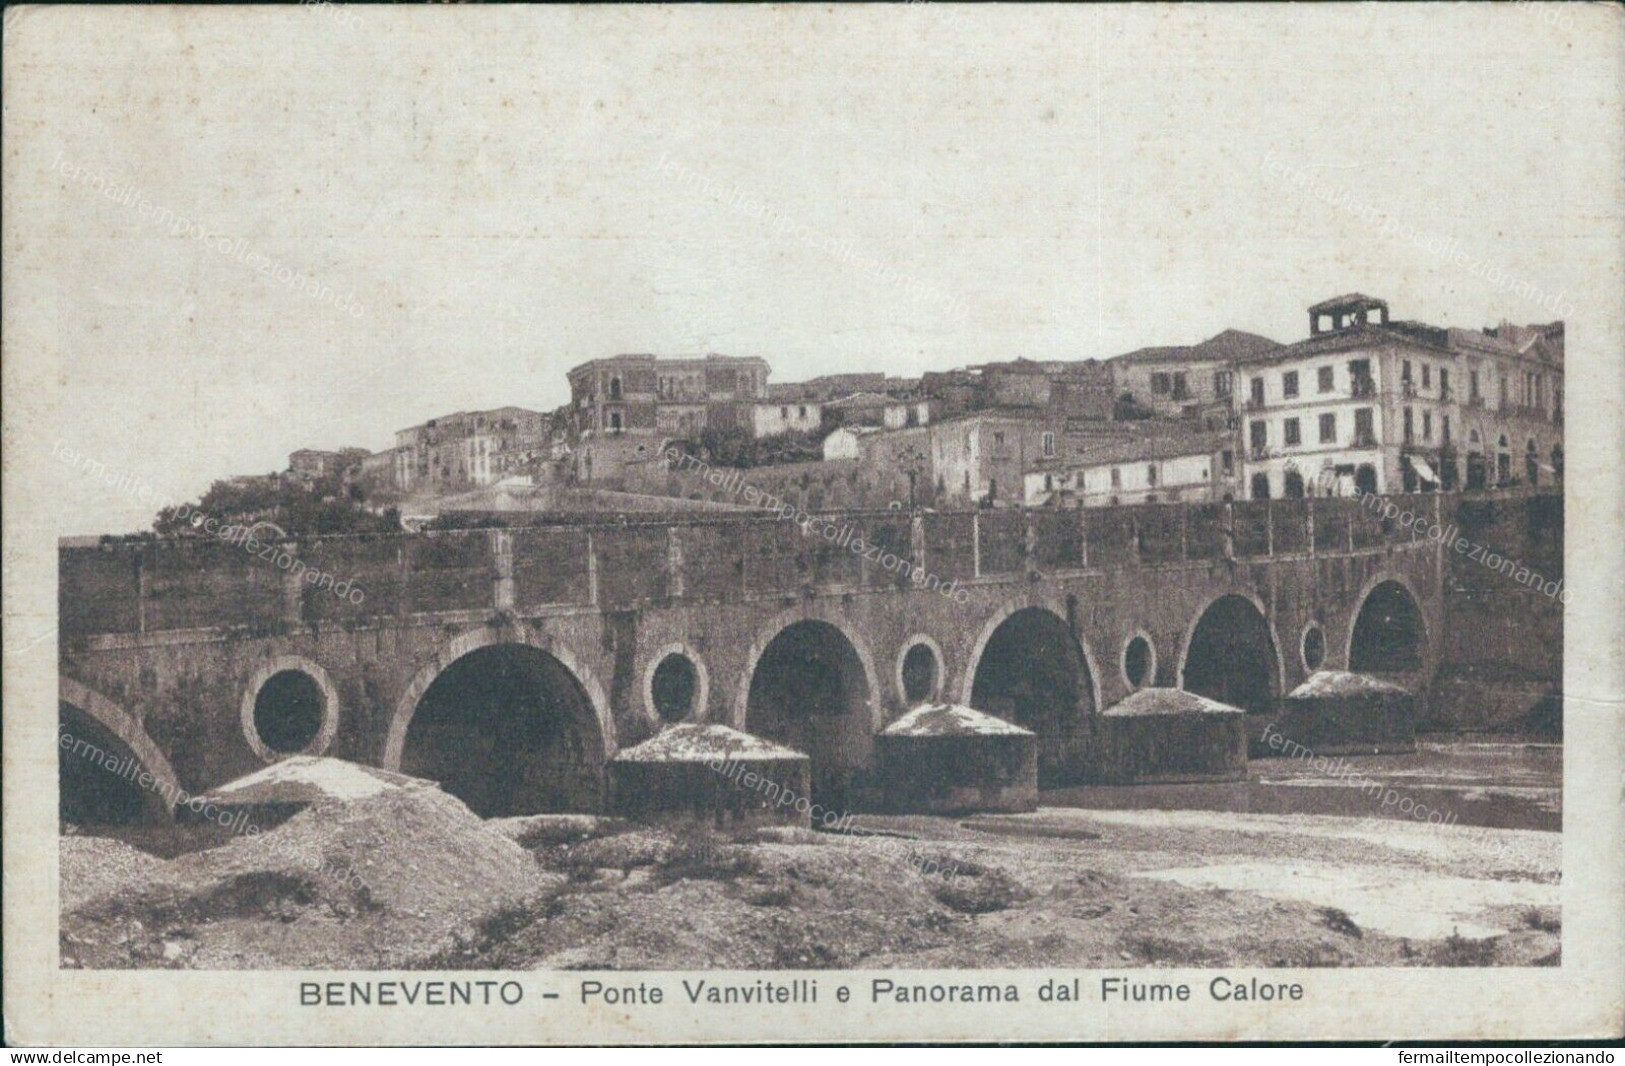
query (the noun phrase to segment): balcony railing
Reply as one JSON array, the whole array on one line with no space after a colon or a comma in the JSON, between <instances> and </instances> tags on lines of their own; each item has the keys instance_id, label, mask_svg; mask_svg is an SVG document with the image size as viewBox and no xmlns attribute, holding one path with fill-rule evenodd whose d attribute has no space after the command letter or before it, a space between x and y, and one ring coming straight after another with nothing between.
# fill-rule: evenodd
<instances>
[{"instance_id":1,"label":"balcony railing","mask_svg":"<svg viewBox=\"0 0 1625 1066\"><path fill-rule=\"evenodd\" d=\"M1374 379L1368 376L1358 376L1352 379L1352 395L1357 398L1376 396L1376 387Z\"/></svg>"},{"instance_id":2,"label":"balcony railing","mask_svg":"<svg viewBox=\"0 0 1625 1066\"><path fill-rule=\"evenodd\" d=\"M1261 461L1270 458L1270 449L1266 446L1254 445L1249 450L1249 457L1255 461Z\"/></svg>"},{"instance_id":3,"label":"balcony railing","mask_svg":"<svg viewBox=\"0 0 1625 1066\"><path fill-rule=\"evenodd\" d=\"M1453 390L1447 385L1440 387L1440 398L1441 402L1449 402L1453 396Z\"/></svg>"},{"instance_id":4,"label":"balcony railing","mask_svg":"<svg viewBox=\"0 0 1625 1066\"><path fill-rule=\"evenodd\" d=\"M1404 397L1411 398L1417 396L1417 389L1414 381L1406 379L1401 382L1401 392Z\"/></svg>"},{"instance_id":5,"label":"balcony railing","mask_svg":"<svg viewBox=\"0 0 1625 1066\"><path fill-rule=\"evenodd\" d=\"M1247 399L1245 405L1247 410L1259 410L1265 407L1266 402L1263 397L1252 396Z\"/></svg>"},{"instance_id":6,"label":"balcony railing","mask_svg":"<svg viewBox=\"0 0 1625 1066\"><path fill-rule=\"evenodd\" d=\"M1357 433L1351 445L1356 448L1373 448L1377 447L1377 441L1373 433Z\"/></svg>"}]
</instances>

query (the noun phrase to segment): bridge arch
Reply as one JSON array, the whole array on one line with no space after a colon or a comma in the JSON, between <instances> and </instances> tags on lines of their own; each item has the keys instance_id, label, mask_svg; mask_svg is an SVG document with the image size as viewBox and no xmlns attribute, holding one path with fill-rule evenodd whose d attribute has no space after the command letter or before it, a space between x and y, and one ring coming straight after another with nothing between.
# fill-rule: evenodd
<instances>
[{"instance_id":1,"label":"bridge arch","mask_svg":"<svg viewBox=\"0 0 1625 1066\"><path fill-rule=\"evenodd\" d=\"M385 768L435 779L479 814L493 816L564 810L597 810L602 804L604 766L615 749L614 729L602 688L588 668L565 647L534 639L522 630L508 627L473 630L451 640L415 676L397 702L381 762Z\"/></svg>"},{"instance_id":2,"label":"bridge arch","mask_svg":"<svg viewBox=\"0 0 1625 1066\"><path fill-rule=\"evenodd\" d=\"M153 779L152 787L144 790L144 802L148 809L164 817L173 817L174 806L184 793L167 758L138 721L110 699L69 677L59 675L59 704L86 718L116 739ZM78 742L95 743L93 738L75 736L65 748L60 738L64 731L59 728L59 757L73 754ZM59 789L70 782L67 775L59 773ZM77 757L88 758L87 752L80 751Z\"/></svg>"},{"instance_id":3,"label":"bridge arch","mask_svg":"<svg viewBox=\"0 0 1625 1066\"><path fill-rule=\"evenodd\" d=\"M340 717L340 701L337 689L324 668L309 659L294 655L281 655L262 665L248 681L240 706L240 722L244 737L257 756L268 764L291 754L319 755L326 752L336 735ZM285 706L290 715L302 718L314 716L307 729L302 722L290 722L288 735L297 746L292 749L271 732L268 716L279 712ZM307 733L309 738L298 745Z\"/></svg>"},{"instance_id":4,"label":"bridge arch","mask_svg":"<svg viewBox=\"0 0 1625 1066\"><path fill-rule=\"evenodd\" d=\"M1273 700L1285 690L1285 665L1280 652L1281 644L1276 628L1260 597L1248 590L1233 590L1215 595L1193 617L1183 638L1177 678L1179 688L1240 707L1255 714L1273 710Z\"/></svg>"},{"instance_id":5,"label":"bridge arch","mask_svg":"<svg viewBox=\"0 0 1625 1066\"><path fill-rule=\"evenodd\" d=\"M1361 590L1351 613L1344 661L1350 671L1384 673L1422 671L1429 658L1429 639L1426 618L1421 606L1423 601L1408 578L1398 573L1381 573L1369 580Z\"/></svg>"},{"instance_id":6,"label":"bridge arch","mask_svg":"<svg viewBox=\"0 0 1625 1066\"><path fill-rule=\"evenodd\" d=\"M1100 678L1095 658L1082 635L1073 633L1061 613L1044 604L1016 601L1006 603L983 627L966 661L960 692L962 702L1019 724L1038 734L1039 773L1043 782L1058 782L1079 766L1087 740L1088 722L1100 706Z\"/></svg>"},{"instance_id":7,"label":"bridge arch","mask_svg":"<svg viewBox=\"0 0 1625 1066\"><path fill-rule=\"evenodd\" d=\"M780 613L761 630L751 648L740 681L735 710L736 726L809 755L814 800L829 807L844 806L854 778L870 763L874 733L882 726L881 693L872 653L859 634L836 613L801 608Z\"/></svg>"}]
</instances>

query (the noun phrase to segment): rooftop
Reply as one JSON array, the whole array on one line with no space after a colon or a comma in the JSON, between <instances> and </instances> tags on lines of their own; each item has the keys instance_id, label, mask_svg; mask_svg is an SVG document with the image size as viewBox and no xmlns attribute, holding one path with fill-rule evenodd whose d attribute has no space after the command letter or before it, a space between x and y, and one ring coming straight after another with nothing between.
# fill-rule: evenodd
<instances>
[{"instance_id":1,"label":"rooftop","mask_svg":"<svg viewBox=\"0 0 1625 1066\"><path fill-rule=\"evenodd\" d=\"M1103 711L1104 717L1130 717L1172 715L1222 714L1245 714L1244 710L1181 689L1167 688L1143 688Z\"/></svg>"},{"instance_id":2,"label":"rooftop","mask_svg":"<svg viewBox=\"0 0 1625 1066\"><path fill-rule=\"evenodd\" d=\"M1228 329L1194 345L1180 346L1148 347L1115 357L1113 361L1129 363L1164 362L1228 362L1248 359L1282 348L1279 343L1263 336L1233 329Z\"/></svg>"},{"instance_id":3,"label":"rooftop","mask_svg":"<svg viewBox=\"0 0 1625 1066\"><path fill-rule=\"evenodd\" d=\"M1309 312L1315 315L1374 308L1379 307L1387 309L1387 301L1356 292L1334 297L1313 305L1309 308Z\"/></svg>"},{"instance_id":4,"label":"rooftop","mask_svg":"<svg viewBox=\"0 0 1625 1066\"><path fill-rule=\"evenodd\" d=\"M966 706L946 703L928 703L919 705L883 730L882 735L918 737L933 736L1014 735L1032 736L1031 731L1001 719Z\"/></svg>"},{"instance_id":5,"label":"rooftop","mask_svg":"<svg viewBox=\"0 0 1625 1066\"><path fill-rule=\"evenodd\" d=\"M1398 684L1367 674L1330 670L1322 670L1314 673L1288 695L1288 699L1368 695L1407 695L1409 690Z\"/></svg>"},{"instance_id":6,"label":"rooftop","mask_svg":"<svg viewBox=\"0 0 1625 1066\"><path fill-rule=\"evenodd\" d=\"M1357 325L1334 331L1326 331L1270 352L1264 352L1242 362L1268 362L1399 343L1449 354L1442 342L1429 340L1424 332L1415 328L1419 324L1397 323L1389 326Z\"/></svg>"},{"instance_id":7,"label":"rooftop","mask_svg":"<svg viewBox=\"0 0 1625 1066\"><path fill-rule=\"evenodd\" d=\"M1203 432L1184 435L1143 438L1102 442L1097 445L1082 447L1066 465L1080 466L1172 458L1195 455L1209 455L1234 443L1234 435L1222 431Z\"/></svg>"},{"instance_id":8,"label":"rooftop","mask_svg":"<svg viewBox=\"0 0 1625 1066\"><path fill-rule=\"evenodd\" d=\"M325 800L357 800L402 787L437 787L434 782L334 758L301 755L287 758L216 788L199 800L220 805L248 806L266 804L313 803Z\"/></svg>"},{"instance_id":9,"label":"rooftop","mask_svg":"<svg viewBox=\"0 0 1625 1066\"><path fill-rule=\"evenodd\" d=\"M654 737L633 747L621 750L614 757L614 761L629 762L718 762L729 759L762 760L805 760L806 755L755 736L717 723L683 723L666 728Z\"/></svg>"}]
</instances>

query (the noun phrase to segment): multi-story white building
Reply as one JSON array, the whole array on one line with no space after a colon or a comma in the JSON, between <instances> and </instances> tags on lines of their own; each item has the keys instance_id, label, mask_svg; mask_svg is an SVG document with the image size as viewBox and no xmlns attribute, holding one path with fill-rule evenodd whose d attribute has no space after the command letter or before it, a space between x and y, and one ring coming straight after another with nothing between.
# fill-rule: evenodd
<instances>
[{"instance_id":1,"label":"multi-story white building","mask_svg":"<svg viewBox=\"0 0 1625 1066\"><path fill-rule=\"evenodd\" d=\"M1244 493L1248 499L1397 491L1402 481L1402 465L1437 485L1439 477L1423 453L1450 440L1454 429L1449 405L1452 391L1450 350L1390 327L1386 302L1352 293L1311 307L1311 337L1237 365Z\"/></svg>"},{"instance_id":2,"label":"multi-story white building","mask_svg":"<svg viewBox=\"0 0 1625 1066\"><path fill-rule=\"evenodd\" d=\"M1555 475L1561 471L1561 325L1471 331L1389 321L1387 302L1355 293L1312 306L1310 338L1237 364L1244 490L1248 498L1390 492L1484 487Z\"/></svg>"}]
</instances>

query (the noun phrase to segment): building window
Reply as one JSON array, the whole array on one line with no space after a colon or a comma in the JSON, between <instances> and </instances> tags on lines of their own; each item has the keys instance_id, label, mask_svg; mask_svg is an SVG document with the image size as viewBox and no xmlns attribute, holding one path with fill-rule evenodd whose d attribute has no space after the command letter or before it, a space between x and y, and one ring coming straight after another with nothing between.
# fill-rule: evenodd
<instances>
[{"instance_id":1,"label":"building window","mask_svg":"<svg viewBox=\"0 0 1625 1066\"><path fill-rule=\"evenodd\" d=\"M1169 393L1171 385L1170 379L1170 375L1166 373L1153 373L1151 376L1151 390L1154 395L1163 395Z\"/></svg>"},{"instance_id":2,"label":"building window","mask_svg":"<svg viewBox=\"0 0 1625 1066\"><path fill-rule=\"evenodd\" d=\"M1055 454L1055 437L1054 432L1043 432L1042 439L1042 448L1044 456L1052 458Z\"/></svg>"},{"instance_id":3,"label":"building window","mask_svg":"<svg viewBox=\"0 0 1625 1066\"><path fill-rule=\"evenodd\" d=\"M1409 383L1413 380L1412 375L1412 363L1408 360L1403 360L1402 367L1401 380L1405 383Z\"/></svg>"},{"instance_id":4,"label":"building window","mask_svg":"<svg viewBox=\"0 0 1625 1066\"><path fill-rule=\"evenodd\" d=\"M1232 386L1232 373L1227 370L1219 370L1214 372L1214 390L1216 397L1224 398L1231 396Z\"/></svg>"},{"instance_id":5,"label":"building window","mask_svg":"<svg viewBox=\"0 0 1625 1066\"><path fill-rule=\"evenodd\" d=\"M1113 467L1110 472L1110 486L1115 489L1121 488L1121 469Z\"/></svg>"},{"instance_id":6,"label":"building window","mask_svg":"<svg viewBox=\"0 0 1625 1066\"><path fill-rule=\"evenodd\" d=\"M1319 415L1319 443L1336 443L1336 417L1335 412Z\"/></svg>"},{"instance_id":7,"label":"building window","mask_svg":"<svg viewBox=\"0 0 1625 1066\"><path fill-rule=\"evenodd\" d=\"M1355 446L1370 447L1375 446L1374 417L1373 408L1360 408L1355 411Z\"/></svg>"},{"instance_id":8,"label":"building window","mask_svg":"<svg viewBox=\"0 0 1625 1066\"><path fill-rule=\"evenodd\" d=\"M1422 413L1422 433L1424 441L1431 441L1432 437L1432 412L1424 410Z\"/></svg>"},{"instance_id":9,"label":"building window","mask_svg":"<svg viewBox=\"0 0 1625 1066\"><path fill-rule=\"evenodd\" d=\"M1469 382L1469 398L1470 402L1477 402L1480 398L1480 380L1478 371L1474 370L1470 371Z\"/></svg>"},{"instance_id":10,"label":"building window","mask_svg":"<svg viewBox=\"0 0 1625 1066\"><path fill-rule=\"evenodd\" d=\"M609 415L610 424L609 428L612 433L619 433L623 427L621 412L611 412Z\"/></svg>"},{"instance_id":11,"label":"building window","mask_svg":"<svg viewBox=\"0 0 1625 1066\"><path fill-rule=\"evenodd\" d=\"M1422 375L1422 388L1431 388L1431 364L1423 363L1421 367Z\"/></svg>"},{"instance_id":12,"label":"building window","mask_svg":"<svg viewBox=\"0 0 1625 1066\"><path fill-rule=\"evenodd\" d=\"M1270 498L1270 489L1268 475L1262 472L1254 474L1251 480L1252 498L1256 500L1266 500Z\"/></svg>"},{"instance_id":13,"label":"building window","mask_svg":"<svg viewBox=\"0 0 1625 1066\"><path fill-rule=\"evenodd\" d=\"M1249 431L1249 443L1251 452L1255 458L1262 458L1267 448L1267 424L1261 420L1250 422Z\"/></svg>"},{"instance_id":14,"label":"building window","mask_svg":"<svg viewBox=\"0 0 1625 1066\"><path fill-rule=\"evenodd\" d=\"M1441 396L1444 399L1449 399L1450 390L1449 379L1449 369L1441 367L1439 371L1439 381Z\"/></svg>"},{"instance_id":15,"label":"building window","mask_svg":"<svg viewBox=\"0 0 1625 1066\"><path fill-rule=\"evenodd\" d=\"M1403 412L1403 441L1408 444L1413 442L1414 438L1414 412L1412 408L1406 407Z\"/></svg>"},{"instance_id":16,"label":"building window","mask_svg":"<svg viewBox=\"0 0 1625 1066\"><path fill-rule=\"evenodd\" d=\"M1299 418L1289 418L1284 421L1284 444L1289 445L1301 445L1301 427Z\"/></svg>"},{"instance_id":17,"label":"building window","mask_svg":"<svg viewBox=\"0 0 1625 1066\"><path fill-rule=\"evenodd\" d=\"M1221 469L1224 475L1228 476L1233 475L1234 469L1234 456L1231 450L1226 449L1221 452Z\"/></svg>"},{"instance_id":18,"label":"building window","mask_svg":"<svg viewBox=\"0 0 1625 1066\"><path fill-rule=\"evenodd\" d=\"M1334 378L1334 368L1329 366L1319 368L1317 375L1318 392L1325 393L1333 391L1335 385Z\"/></svg>"},{"instance_id":19,"label":"building window","mask_svg":"<svg viewBox=\"0 0 1625 1066\"><path fill-rule=\"evenodd\" d=\"M807 408L804 404L798 407L798 416L804 420L807 416Z\"/></svg>"},{"instance_id":20,"label":"building window","mask_svg":"<svg viewBox=\"0 0 1625 1066\"><path fill-rule=\"evenodd\" d=\"M1449 444L1451 441L1451 422L1449 414L1441 414L1441 439L1444 444Z\"/></svg>"},{"instance_id":21,"label":"building window","mask_svg":"<svg viewBox=\"0 0 1625 1066\"><path fill-rule=\"evenodd\" d=\"M1297 371L1284 372L1282 379L1283 397L1292 398L1299 396L1299 376Z\"/></svg>"},{"instance_id":22,"label":"building window","mask_svg":"<svg viewBox=\"0 0 1625 1066\"><path fill-rule=\"evenodd\" d=\"M1155 464L1148 464L1147 469L1147 482L1148 486L1155 487L1157 484L1157 468Z\"/></svg>"},{"instance_id":23,"label":"building window","mask_svg":"<svg viewBox=\"0 0 1625 1066\"><path fill-rule=\"evenodd\" d=\"M1173 398L1177 400L1188 398L1189 394L1187 382L1187 375L1182 372L1173 374L1172 380Z\"/></svg>"},{"instance_id":24,"label":"building window","mask_svg":"<svg viewBox=\"0 0 1625 1066\"><path fill-rule=\"evenodd\" d=\"M1005 445L1005 436L1003 432L996 432L993 434L994 444L996 447Z\"/></svg>"},{"instance_id":25,"label":"building window","mask_svg":"<svg viewBox=\"0 0 1625 1066\"><path fill-rule=\"evenodd\" d=\"M1256 377L1251 379L1251 400L1253 404L1261 406L1265 403L1265 386L1263 377Z\"/></svg>"},{"instance_id":26,"label":"building window","mask_svg":"<svg viewBox=\"0 0 1625 1066\"><path fill-rule=\"evenodd\" d=\"M622 397L622 383L620 377L616 376L610 379L609 390L609 399L619 401Z\"/></svg>"}]
</instances>

